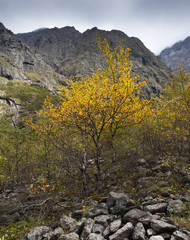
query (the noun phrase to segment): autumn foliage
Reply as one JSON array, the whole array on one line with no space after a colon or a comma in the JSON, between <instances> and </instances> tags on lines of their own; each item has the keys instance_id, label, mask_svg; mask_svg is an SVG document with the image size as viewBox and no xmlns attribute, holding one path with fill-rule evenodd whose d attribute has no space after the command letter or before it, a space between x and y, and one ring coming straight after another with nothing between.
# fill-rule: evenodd
<instances>
[{"instance_id":1,"label":"autumn foliage","mask_svg":"<svg viewBox=\"0 0 190 240\"><path fill-rule=\"evenodd\" d=\"M88 76L78 81L70 81L70 87L63 87L60 97L60 101L58 105L54 106L49 98L45 101L43 110L41 111L41 115L46 116L48 120L48 124L45 129L43 126L35 125L31 123L31 127L40 134L44 131L45 134L49 134L49 129L59 127L63 132L67 128L73 129L77 133L79 138L85 138L84 150L84 157L82 167L86 172L87 164L86 156L88 152L87 146L89 145L89 141L91 141L95 152L94 156L97 173L96 172L98 188L100 188L101 170L101 165L100 160L103 147L102 142L105 137L109 138L112 154L113 163L116 159L116 151L114 143L117 133L119 129L128 128L140 123L150 115L152 111L152 102L147 100L142 97L142 88L146 83L135 76L131 75L131 63L129 59L130 52L129 48L125 50L121 47L116 47L113 52L106 40L102 41L98 39L98 45L103 57L106 62L106 67L102 69L98 69L93 76ZM84 170L82 174L86 174Z\"/></svg>"},{"instance_id":2,"label":"autumn foliage","mask_svg":"<svg viewBox=\"0 0 190 240\"><path fill-rule=\"evenodd\" d=\"M47 193L60 190L70 194L76 193L80 195L92 193L95 189L99 192L110 184L115 184L122 182L127 176L129 169L134 174L130 164L135 165L136 157L152 156L162 156L172 169L176 169L180 164L187 166L190 156L190 76L182 69L173 77L163 91L162 97L148 100L144 98L143 87L147 83L132 72L132 64L130 60L130 49L125 49L121 46L112 49L106 40L98 39L97 43L105 64L91 76L87 76L78 80L68 80L69 85L62 88L56 104L49 95L45 101L43 107L36 115L24 120L25 129L5 128L0 129L1 142L0 153L0 186L12 186L27 181L31 187L31 192Z\"/></svg>"}]
</instances>

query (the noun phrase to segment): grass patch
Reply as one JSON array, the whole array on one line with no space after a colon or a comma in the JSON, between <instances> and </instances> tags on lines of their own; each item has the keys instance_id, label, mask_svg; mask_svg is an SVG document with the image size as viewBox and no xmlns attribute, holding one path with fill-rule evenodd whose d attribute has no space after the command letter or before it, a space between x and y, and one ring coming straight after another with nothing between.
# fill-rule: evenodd
<instances>
[{"instance_id":1,"label":"grass patch","mask_svg":"<svg viewBox=\"0 0 190 240\"><path fill-rule=\"evenodd\" d=\"M47 224L49 220L43 217L36 218L34 217L28 217L28 219L11 224L10 225L1 227L0 232L0 240L14 240L19 239L24 236L24 235L35 227L39 226L43 226L47 225Z\"/></svg>"},{"instance_id":2,"label":"grass patch","mask_svg":"<svg viewBox=\"0 0 190 240\"><path fill-rule=\"evenodd\" d=\"M0 91L3 91L4 93L4 97L8 97L15 100L17 102L22 105L23 108L30 112L33 111L40 110L43 104L46 97L52 95L49 90L45 89L47 88L43 88L36 86L31 86L18 80L11 80L13 81L9 81L6 85L1 85L0 87ZM55 102L56 100L56 96L52 96Z\"/></svg>"},{"instance_id":3,"label":"grass patch","mask_svg":"<svg viewBox=\"0 0 190 240\"><path fill-rule=\"evenodd\" d=\"M171 216L171 220L172 219L178 224L180 228L183 228L189 231L190 231L190 215L186 217L175 216Z\"/></svg>"}]
</instances>

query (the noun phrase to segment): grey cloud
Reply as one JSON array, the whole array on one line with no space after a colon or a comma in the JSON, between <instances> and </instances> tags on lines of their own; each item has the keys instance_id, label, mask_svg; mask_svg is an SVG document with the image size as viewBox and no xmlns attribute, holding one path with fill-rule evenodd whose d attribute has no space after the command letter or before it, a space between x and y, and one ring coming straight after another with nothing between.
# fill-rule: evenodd
<instances>
[{"instance_id":1,"label":"grey cloud","mask_svg":"<svg viewBox=\"0 0 190 240\"><path fill-rule=\"evenodd\" d=\"M99 28L108 30L115 29L124 31L127 35L139 37L145 44L148 48L157 53L163 48L181 39L181 40L190 34L190 29L189 25L190 17L189 13L190 5L190 0L105 0L0 0L0 21L4 23L6 27L16 33L19 32L27 32L42 27L63 27L67 25L74 26L80 31L96 26Z\"/></svg>"}]
</instances>

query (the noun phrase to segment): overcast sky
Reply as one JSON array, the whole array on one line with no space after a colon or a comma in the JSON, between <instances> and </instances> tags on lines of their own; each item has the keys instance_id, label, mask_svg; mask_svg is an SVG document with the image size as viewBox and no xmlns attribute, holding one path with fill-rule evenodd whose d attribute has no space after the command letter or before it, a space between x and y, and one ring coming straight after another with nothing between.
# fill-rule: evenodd
<instances>
[{"instance_id":1,"label":"overcast sky","mask_svg":"<svg viewBox=\"0 0 190 240\"><path fill-rule=\"evenodd\" d=\"M100 29L109 30L115 29L123 31L129 36L133 36L137 37L153 52L157 54L166 47L169 47L179 40L183 40L188 36L190 36L190 0L0 0L0 21L9 29L15 33L28 32L44 27L52 28L56 27L60 28L66 26L73 26L81 32L83 32L96 26Z\"/></svg>"}]
</instances>

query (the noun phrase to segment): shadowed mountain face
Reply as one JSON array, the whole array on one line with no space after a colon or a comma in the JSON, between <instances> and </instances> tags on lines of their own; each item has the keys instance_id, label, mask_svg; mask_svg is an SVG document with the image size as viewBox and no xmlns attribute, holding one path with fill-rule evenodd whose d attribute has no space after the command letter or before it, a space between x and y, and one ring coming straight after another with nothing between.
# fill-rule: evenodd
<instances>
[{"instance_id":1,"label":"shadowed mountain face","mask_svg":"<svg viewBox=\"0 0 190 240\"><path fill-rule=\"evenodd\" d=\"M180 64L188 70L190 71L190 37L188 37L183 41L181 41L173 45L172 47L164 49L160 54L161 59L166 63L168 67L169 67L174 71L176 71L178 67L179 63Z\"/></svg>"},{"instance_id":2,"label":"shadowed mountain face","mask_svg":"<svg viewBox=\"0 0 190 240\"><path fill-rule=\"evenodd\" d=\"M60 29L56 28L50 29L44 29L28 33L19 34L15 35L24 42L35 49L42 57L45 62L49 65L58 73L68 77L75 77L79 75L82 77L88 74L93 74L96 68L99 68L105 64L102 59L97 44L97 37L102 39L106 38L111 47L115 47L122 44L123 48L131 48L131 59L133 62L133 66L132 71L146 80L148 85L145 92L148 97L159 92L165 82L170 75L170 71L162 61L146 48L140 40L133 37L129 37L121 31L114 30L110 31L105 31L94 28L83 33L78 32L74 27L65 27Z\"/></svg>"}]
</instances>

